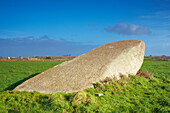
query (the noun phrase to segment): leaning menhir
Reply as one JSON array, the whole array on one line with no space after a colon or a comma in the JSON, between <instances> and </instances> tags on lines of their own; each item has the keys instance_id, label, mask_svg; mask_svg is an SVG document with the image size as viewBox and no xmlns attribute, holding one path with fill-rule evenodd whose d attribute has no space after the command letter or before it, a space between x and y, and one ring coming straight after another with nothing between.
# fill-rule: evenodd
<instances>
[{"instance_id":1,"label":"leaning menhir","mask_svg":"<svg viewBox=\"0 0 170 113\"><path fill-rule=\"evenodd\" d=\"M107 77L120 79L120 75L122 74L127 76L131 74L135 75L140 68L143 62L144 57L145 45L143 41L137 40L127 40L125 41L119 41L107 44L99 47L92 50L91 51L79 56L72 60L53 67L26 81L20 85L15 88L14 90L23 91L37 91L41 93L65 92L76 92L80 90L83 90L92 86L94 86L91 84L97 81L103 80Z\"/></svg>"}]
</instances>

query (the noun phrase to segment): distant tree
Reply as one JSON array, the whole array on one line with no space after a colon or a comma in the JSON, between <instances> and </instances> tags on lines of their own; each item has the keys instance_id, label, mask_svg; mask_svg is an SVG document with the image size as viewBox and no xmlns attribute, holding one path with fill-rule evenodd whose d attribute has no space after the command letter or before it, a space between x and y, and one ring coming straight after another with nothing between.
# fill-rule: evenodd
<instances>
[{"instance_id":1,"label":"distant tree","mask_svg":"<svg viewBox=\"0 0 170 113\"><path fill-rule=\"evenodd\" d=\"M153 58L151 54L149 57L151 60Z\"/></svg>"},{"instance_id":2,"label":"distant tree","mask_svg":"<svg viewBox=\"0 0 170 113\"><path fill-rule=\"evenodd\" d=\"M165 59L166 59L166 55L162 55L162 58Z\"/></svg>"},{"instance_id":3,"label":"distant tree","mask_svg":"<svg viewBox=\"0 0 170 113\"><path fill-rule=\"evenodd\" d=\"M51 57L49 56L47 57L45 58L47 59L51 59Z\"/></svg>"}]
</instances>

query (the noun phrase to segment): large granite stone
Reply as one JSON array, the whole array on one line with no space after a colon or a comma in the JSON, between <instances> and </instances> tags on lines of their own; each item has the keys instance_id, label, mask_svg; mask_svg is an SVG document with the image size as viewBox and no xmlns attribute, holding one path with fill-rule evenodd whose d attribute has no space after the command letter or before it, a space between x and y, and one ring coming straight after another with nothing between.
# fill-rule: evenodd
<instances>
[{"instance_id":1,"label":"large granite stone","mask_svg":"<svg viewBox=\"0 0 170 113\"><path fill-rule=\"evenodd\" d=\"M140 68L143 62L144 57L145 45L143 41L137 40L128 40L126 41L119 41L111 43L104 45L92 50L91 51L79 56L72 60L53 67L53 68L49 69L34 77L26 81L14 89L14 90L23 91L37 91L41 93L66 92L76 92L80 90L83 90L92 86L92 82L93 83L97 81L103 80L107 77L120 79L120 75L135 75Z\"/></svg>"}]
</instances>

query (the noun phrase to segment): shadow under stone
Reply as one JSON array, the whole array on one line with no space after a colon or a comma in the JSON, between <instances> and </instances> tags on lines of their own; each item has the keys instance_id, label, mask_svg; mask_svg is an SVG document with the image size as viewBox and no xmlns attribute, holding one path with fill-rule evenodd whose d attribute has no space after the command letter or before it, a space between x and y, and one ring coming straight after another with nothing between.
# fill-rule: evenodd
<instances>
[{"instance_id":1,"label":"shadow under stone","mask_svg":"<svg viewBox=\"0 0 170 113\"><path fill-rule=\"evenodd\" d=\"M4 89L4 91L8 90L12 90L17 87L17 86L21 84L27 80L39 74L40 73L36 73L34 74L33 74L15 83Z\"/></svg>"}]
</instances>

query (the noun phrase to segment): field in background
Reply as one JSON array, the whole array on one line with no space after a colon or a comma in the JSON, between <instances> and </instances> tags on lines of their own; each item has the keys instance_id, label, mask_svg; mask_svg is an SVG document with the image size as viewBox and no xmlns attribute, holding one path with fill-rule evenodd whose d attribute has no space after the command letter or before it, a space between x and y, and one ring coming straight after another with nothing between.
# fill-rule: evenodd
<instances>
[{"instance_id":1,"label":"field in background","mask_svg":"<svg viewBox=\"0 0 170 113\"><path fill-rule=\"evenodd\" d=\"M43 56L29 57L21 57L23 56L17 57L0 57L0 61L67 61L72 59L76 57L76 56L67 55L65 56Z\"/></svg>"},{"instance_id":2,"label":"field in background","mask_svg":"<svg viewBox=\"0 0 170 113\"><path fill-rule=\"evenodd\" d=\"M66 61L74 59L76 56L67 55L65 56L43 56L29 57L21 57L23 56L17 57L0 57L0 61ZM145 56L144 60L146 61L150 60L148 61L166 61L170 60L170 56L166 56L165 55L161 56Z\"/></svg>"},{"instance_id":3,"label":"field in background","mask_svg":"<svg viewBox=\"0 0 170 113\"><path fill-rule=\"evenodd\" d=\"M132 76L128 78L124 77L119 81L110 81L99 83L94 84L94 88L90 88L84 91L81 91L77 93L71 93L67 94L63 93L47 94L41 94L37 92L29 92L7 91L4 90L11 90L26 80L62 62L63 61L31 61L33 62L25 61L26 62L18 61L11 62L5 61L0 61L0 112L140 112L170 112L170 61L144 61L143 65L141 70L146 71L153 73L153 77L152 75L150 80L142 76ZM102 97L95 96L95 93L103 93Z\"/></svg>"}]
</instances>

